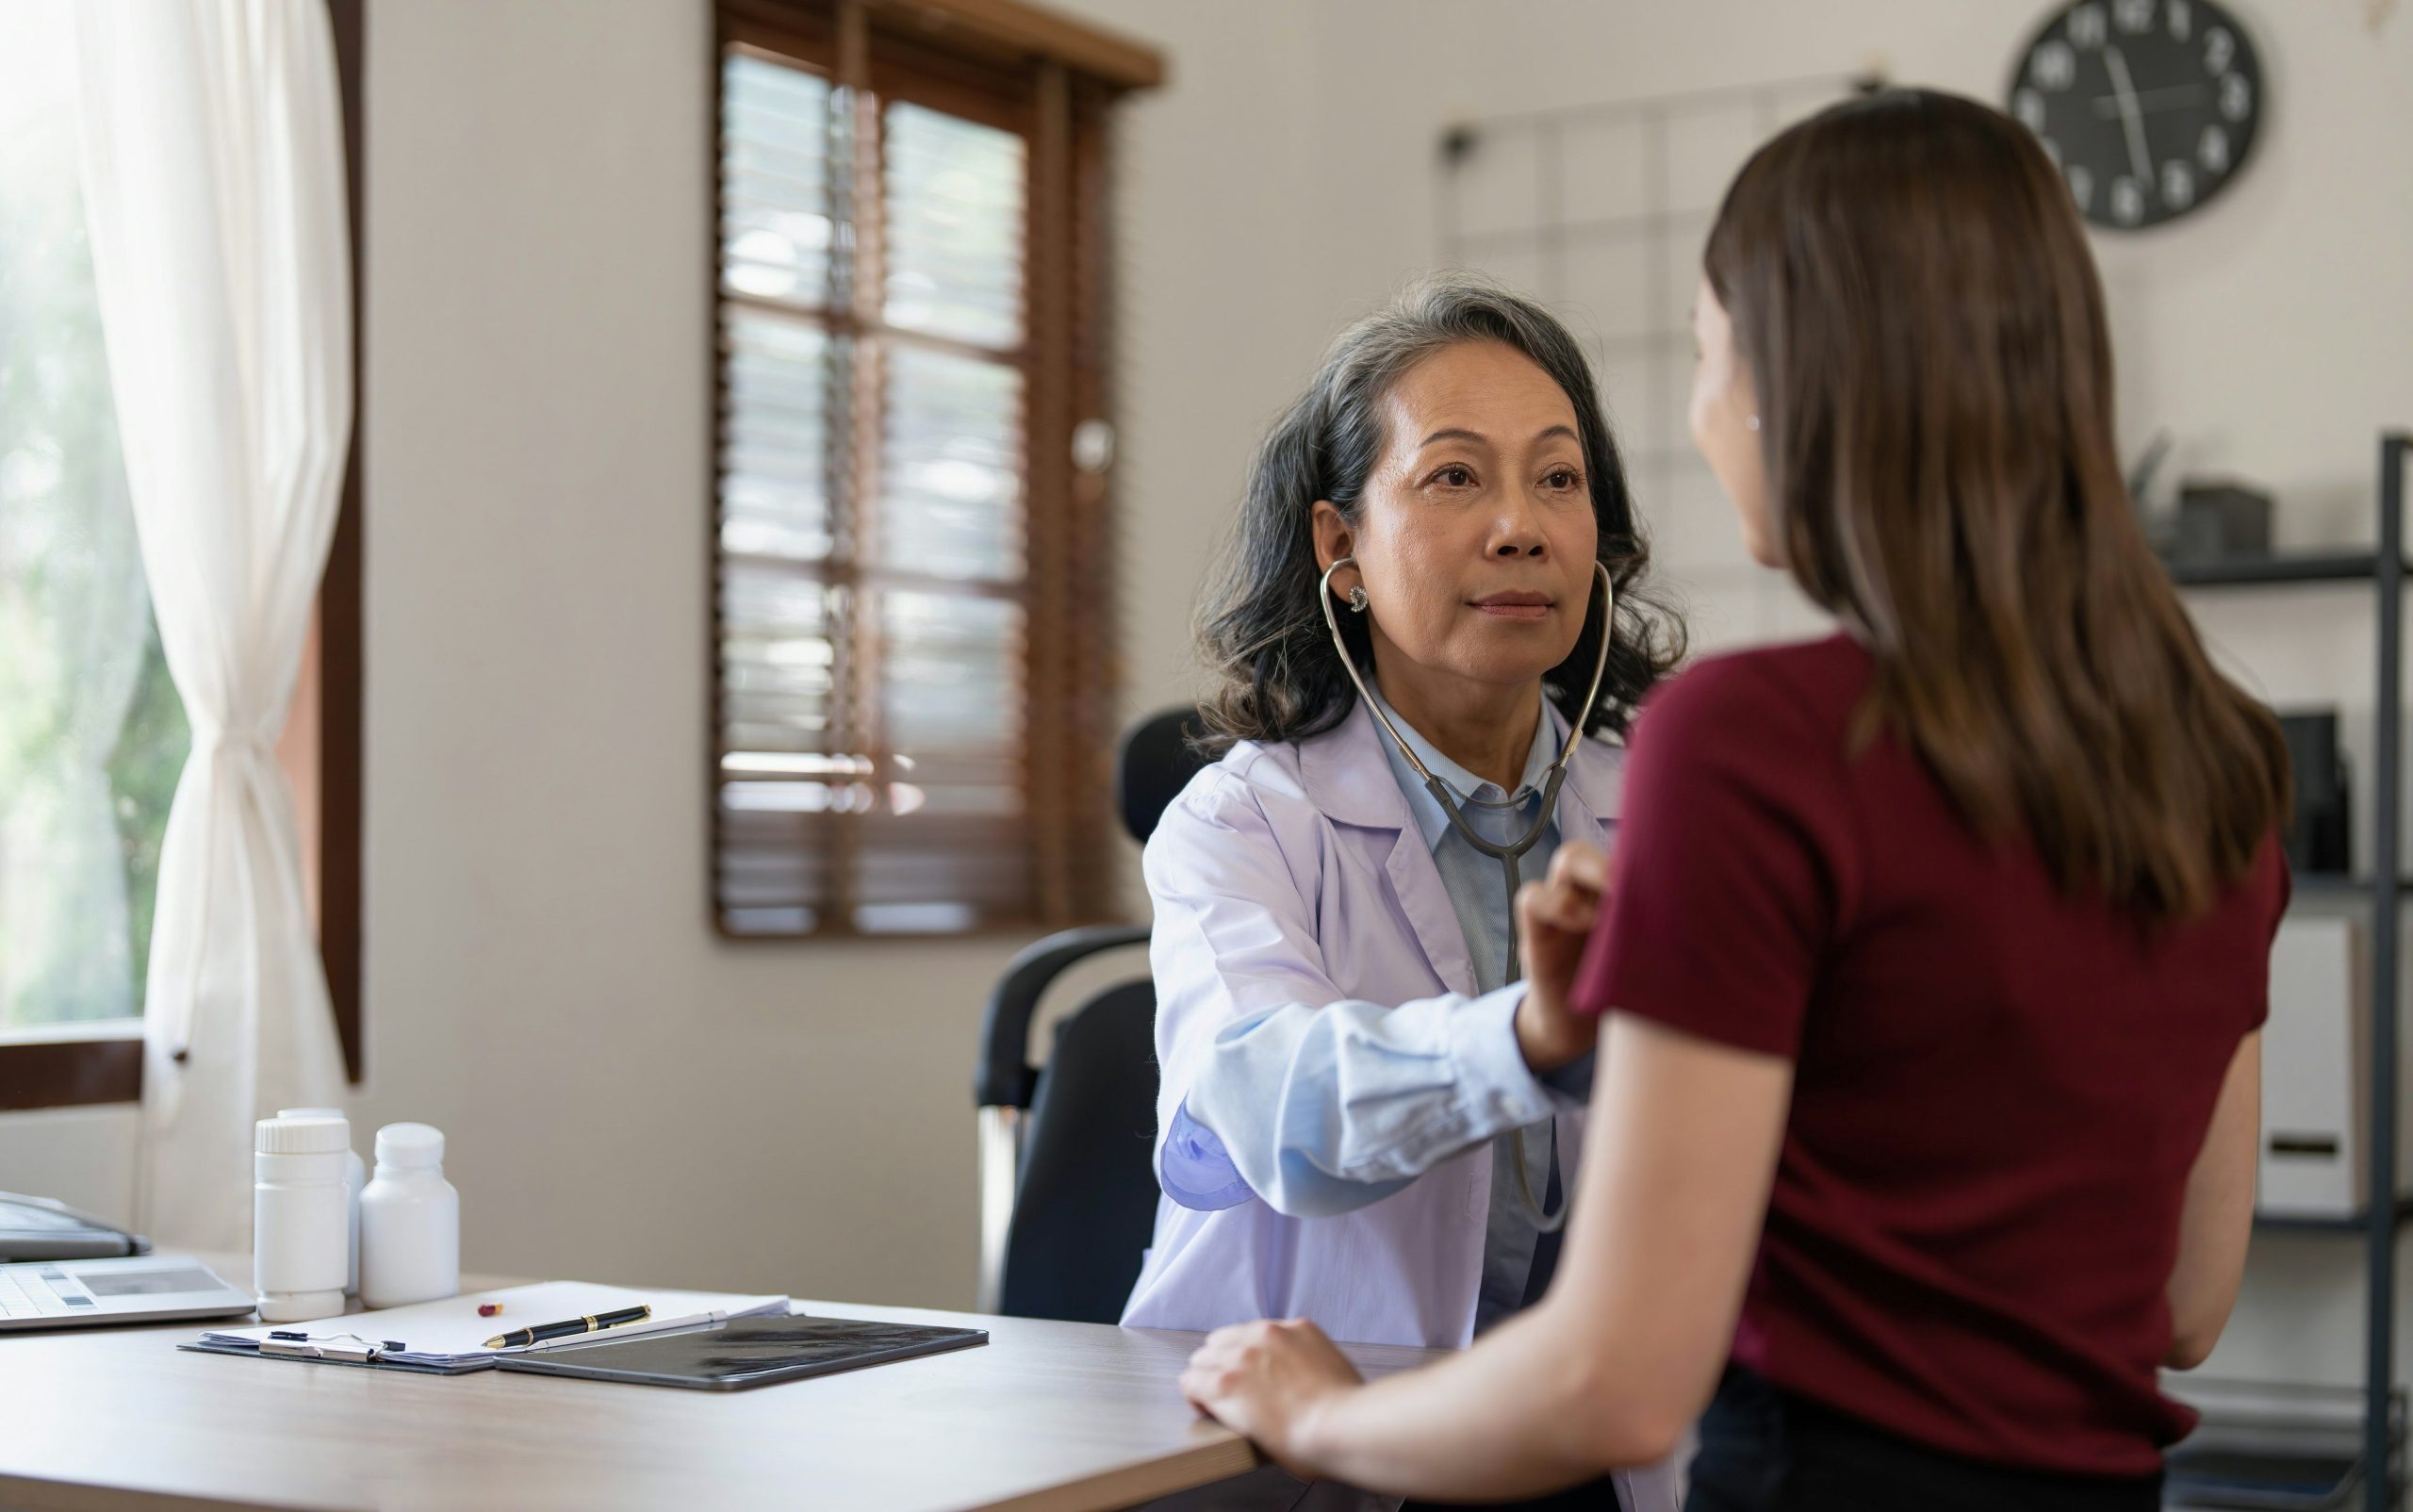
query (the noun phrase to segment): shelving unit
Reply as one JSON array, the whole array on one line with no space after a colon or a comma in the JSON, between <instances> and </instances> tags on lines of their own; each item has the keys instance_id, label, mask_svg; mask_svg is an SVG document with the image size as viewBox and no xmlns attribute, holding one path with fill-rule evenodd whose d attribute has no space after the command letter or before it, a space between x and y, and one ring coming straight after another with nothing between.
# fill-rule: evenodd
<instances>
[{"instance_id":1,"label":"shelving unit","mask_svg":"<svg viewBox=\"0 0 2413 1512\"><path fill-rule=\"evenodd\" d=\"M2413 1215L2413 1204L2397 1195L2401 904L2413 886L2405 877L2400 850L2404 698L2402 624L2406 577L2403 509L2404 475L2413 433L2390 432L2380 437L2376 547L2373 551L2281 555L2251 561L2172 567L2172 578L2183 587L2219 591L2326 583L2361 584L2374 594L2376 632L2374 748L2369 782L2372 833L2369 878L2308 877L2297 880L2298 896L2368 896L2371 912L2369 1063L2366 1194L2361 1214L2338 1218L2257 1217L2257 1228L2266 1231L2359 1235L2365 1242L2368 1335L2364 1388L2363 1504L2368 1512L2396 1512L2401 1489L2390 1432L2396 1303L2395 1253L2399 1233Z\"/></svg>"},{"instance_id":2,"label":"shelving unit","mask_svg":"<svg viewBox=\"0 0 2413 1512\"><path fill-rule=\"evenodd\" d=\"M2349 552L2343 553L2295 554L2208 564L2173 566L2172 579L2182 586L2291 585L2331 582L2368 582L2379 575L2380 553ZM2401 574L2405 565L2400 560L2396 568Z\"/></svg>"},{"instance_id":3,"label":"shelving unit","mask_svg":"<svg viewBox=\"0 0 2413 1512\"><path fill-rule=\"evenodd\" d=\"M2370 1226L2368 1212L2358 1212L2351 1215L2326 1216L2275 1214L2257 1214L2255 1223L2256 1229L2270 1232L2334 1233L2364 1233ZM2394 1219L2396 1226L2401 1227L2413 1218L2413 1199L2400 1197L2396 1206Z\"/></svg>"}]
</instances>

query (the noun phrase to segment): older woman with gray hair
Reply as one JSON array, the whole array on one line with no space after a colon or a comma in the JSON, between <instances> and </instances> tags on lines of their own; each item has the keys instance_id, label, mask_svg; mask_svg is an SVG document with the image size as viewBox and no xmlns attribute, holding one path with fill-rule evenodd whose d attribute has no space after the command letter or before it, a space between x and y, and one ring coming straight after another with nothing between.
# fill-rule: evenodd
<instances>
[{"instance_id":1,"label":"older woman with gray hair","mask_svg":"<svg viewBox=\"0 0 2413 1512\"><path fill-rule=\"evenodd\" d=\"M1338 1340L1457 1347L1541 1295L1551 1279L1588 1093L1593 1025L1526 1002L1511 911L1519 879L1539 879L1561 844L1606 846L1616 831L1621 738L1639 701L1681 650L1681 628L1641 601L1648 551L1589 369L1569 332L1535 304L1463 274L1431 278L1343 335L1258 452L1236 533L1207 588L1197 638L1217 684L1202 705L1213 764L1170 807L1146 848L1161 1082L1156 1159L1162 1192L1154 1241L1124 1322L1199 1330L1267 1316L1310 1318ZM1674 1507L1665 1467L1615 1478L1628 1512Z\"/></svg>"}]
</instances>

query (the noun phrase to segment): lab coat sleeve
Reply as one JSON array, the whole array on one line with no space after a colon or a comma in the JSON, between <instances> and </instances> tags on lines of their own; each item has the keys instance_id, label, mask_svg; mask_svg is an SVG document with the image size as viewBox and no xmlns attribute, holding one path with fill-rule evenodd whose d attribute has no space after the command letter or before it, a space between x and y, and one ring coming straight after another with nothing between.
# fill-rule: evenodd
<instances>
[{"instance_id":1,"label":"lab coat sleeve","mask_svg":"<svg viewBox=\"0 0 2413 1512\"><path fill-rule=\"evenodd\" d=\"M1428 1169L1494 1136L1550 1117L1560 1102L1526 1068L1513 1031L1520 983L1475 998L1453 993L1390 1006L1346 997L1327 976L1308 897L1258 795L1236 775L1209 769L1166 813L1147 847L1143 866L1154 907L1151 961L1158 997L1157 1044L1161 1070L1157 1166L1160 1183L1174 1202L1200 1209L1228 1207L1253 1194L1292 1217L1337 1214L1387 1197ZM1314 844L1312 826L1301 826L1293 846Z\"/></svg>"}]
</instances>

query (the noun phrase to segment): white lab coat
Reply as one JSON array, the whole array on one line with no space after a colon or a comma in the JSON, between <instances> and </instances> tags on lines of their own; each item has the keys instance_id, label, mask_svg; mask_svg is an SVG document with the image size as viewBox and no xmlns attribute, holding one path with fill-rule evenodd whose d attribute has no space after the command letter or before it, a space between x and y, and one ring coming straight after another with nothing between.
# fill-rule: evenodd
<instances>
[{"instance_id":1,"label":"white lab coat","mask_svg":"<svg viewBox=\"0 0 2413 1512\"><path fill-rule=\"evenodd\" d=\"M1144 867L1155 909L1151 959L1158 1001L1158 1170L1164 1170L1164 1139L1218 1033L1247 1017L1294 1002L1319 1007L1352 998L1393 1008L1450 996L1472 1005L1475 985L1460 923L1378 743L1383 737L1361 702L1337 728L1305 741L1266 746L1244 742L1194 778L1165 814L1146 848ZM1481 1274L1493 1161L1482 1137L1379 1202L1332 1217L1289 1218L1256 1198L1205 1211L1160 1197L1156 1235L1123 1320L1127 1325L1202 1330L1263 1317L1309 1317L1338 1340L1459 1347L1470 1341ZM1617 809L1622 752L1587 739L1570 762L1556 813L1562 843L1608 844ZM1664 1465L1618 1477L1633 1512L1673 1512L1673 1471ZM1555 1115L1564 1180L1574 1191L1584 1112L1571 1107Z\"/></svg>"}]
</instances>

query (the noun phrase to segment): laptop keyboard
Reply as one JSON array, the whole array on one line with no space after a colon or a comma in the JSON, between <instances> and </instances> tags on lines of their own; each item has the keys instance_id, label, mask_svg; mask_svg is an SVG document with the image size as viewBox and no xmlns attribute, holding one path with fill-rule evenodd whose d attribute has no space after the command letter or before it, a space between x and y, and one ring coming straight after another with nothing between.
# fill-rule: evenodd
<instances>
[{"instance_id":1,"label":"laptop keyboard","mask_svg":"<svg viewBox=\"0 0 2413 1512\"><path fill-rule=\"evenodd\" d=\"M0 1266L0 1321L63 1316L63 1308L90 1307L93 1300L62 1271L47 1267Z\"/></svg>"},{"instance_id":2,"label":"laptop keyboard","mask_svg":"<svg viewBox=\"0 0 2413 1512\"><path fill-rule=\"evenodd\" d=\"M250 1310L252 1300L197 1260L172 1256L73 1261L29 1260L0 1264L0 1332L74 1325L89 1322L130 1322L232 1315Z\"/></svg>"}]
</instances>

